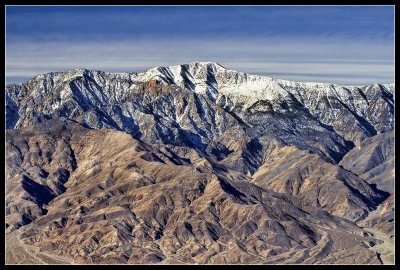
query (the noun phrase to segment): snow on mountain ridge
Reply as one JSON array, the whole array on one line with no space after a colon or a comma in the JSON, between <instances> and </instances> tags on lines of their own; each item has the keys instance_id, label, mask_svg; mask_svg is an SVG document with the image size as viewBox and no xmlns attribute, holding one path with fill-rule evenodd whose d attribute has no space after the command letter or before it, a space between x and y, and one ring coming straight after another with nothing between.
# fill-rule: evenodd
<instances>
[{"instance_id":1,"label":"snow on mountain ridge","mask_svg":"<svg viewBox=\"0 0 400 270\"><path fill-rule=\"evenodd\" d=\"M140 73L113 73L83 69L75 69L64 72L54 72L37 75L27 82L19 85L36 85L32 91L25 94L37 96L41 100L49 94L48 89L57 85L60 90L61 104L75 94L71 91L71 85L76 85L75 80L84 77L90 78L99 86L92 90L100 96L112 97L117 100L129 93L136 86L155 79L162 84L174 84L182 88L191 90L198 94L210 97L211 100L216 101L222 96L226 96L244 102L247 108L259 100L275 101L288 99L291 94L303 101L319 100L323 97L335 97L353 108L353 105L348 103L354 93L359 92L360 87L352 86L343 86L326 83L303 83L278 79L266 76L252 75L237 71L227 69L215 62L193 62L188 64L165 67L156 67ZM392 95L394 95L394 83L381 86ZM374 84L366 87L373 87L380 90L380 85ZM23 93L13 93L17 96L24 95ZM13 89L6 84L7 89ZM77 87L81 89L82 85Z\"/></svg>"},{"instance_id":2,"label":"snow on mountain ridge","mask_svg":"<svg viewBox=\"0 0 400 270\"><path fill-rule=\"evenodd\" d=\"M349 121L356 121L354 128L364 136L369 136L392 128L394 121L394 84L385 85L375 84L363 87L349 87L325 83L302 83L249 74L228 69L215 62L193 62L188 64L153 68L141 73L112 73L83 69L74 69L70 71L40 74L23 84L5 85L8 98L8 117L12 117L9 127L24 127L35 118L35 114L44 115L61 114L73 118L76 114L93 110L102 111L100 118L121 115L122 119L130 119L140 110L146 115L139 116L148 119L140 95L147 96L149 90L161 94L163 90L175 85L184 91L180 94L171 94L175 101L163 100L157 101L157 94L148 98L160 108L158 112L164 117L178 120L187 114L176 101L195 94L200 96L195 98L195 105L201 117L208 114L201 112L209 110L206 100L241 118L246 117L247 112L274 112L285 114L300 106L305 108L314 117L326 125L340 125L343 131L337 130L341 134L349 134L345 125L337 124L337 119L345 114ZM170 112L161 108L168 105ZM117 106L123 112L114 112ZM365 137L357 139L348 137L357 141ZM178 108L183 114L177 113ZM110 120L111 126L116 125ZM212 116L208 116L210 121Z\"/></svg>"},{"instance_id":3,"label":"snow on mountain ridge","mask_svg":"<svg viewBox=\"0 0 400 270\"><path fill-rule=\"evenodd\" d=\"M216 62L202 62L196 61L191 63L187 64L169 66L165 67L161 66L155 67L139 73L133 72L132 73L126 72L120 73L91 70L80 68L73 69L69 71L44 73L34 76L30 81L35 80L58 81L61 77L64 83L81 76L88 76L96 79L105 77L115 79L130 80L135 84L142 83L152 80L159 80L163 83L173 83L181 87L189 88L200 94L206 94L206 87L207 83L216 92L222 91L225 94L233 94L248 96L267 96L273 99L272 92L267 95L259 92L273 89L279 85L278 89L289 87L290 88L315 88L332 94L332 89L338 91L342 94L348 89L360 88L366 86L343 86L329 83L309 82L298 82L265 76L248 74L243 72L227 69ZM394 83L382 85L390 91L394 88ZM215 82L208 83L208 81L210 77L215 77ZM283 91L279 91L280 94L285 95Z\"/></svg>"}]
</instances>

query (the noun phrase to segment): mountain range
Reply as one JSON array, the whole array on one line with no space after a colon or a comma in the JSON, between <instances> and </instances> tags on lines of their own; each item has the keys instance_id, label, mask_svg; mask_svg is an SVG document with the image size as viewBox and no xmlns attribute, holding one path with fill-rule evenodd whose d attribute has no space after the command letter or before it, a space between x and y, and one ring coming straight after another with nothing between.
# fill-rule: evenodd
<instances>
[{"instance_id":1,"label":"mountain range","mask_svg":"<svg viewBox=\"0 0 400 270\"><path fill-rule=\"evenodd\" d=\"M215 62L194 62L189 64L153 68L142 73L111 73L82 69L41 74L24 83L6 85L6 259L12 263L209 264L310 264L319 263L392 264L394 259L394 121L395 84L373 84L365 86L344 86L326 83L301 83L229 70Z\"/></svg>"}]
</instances>

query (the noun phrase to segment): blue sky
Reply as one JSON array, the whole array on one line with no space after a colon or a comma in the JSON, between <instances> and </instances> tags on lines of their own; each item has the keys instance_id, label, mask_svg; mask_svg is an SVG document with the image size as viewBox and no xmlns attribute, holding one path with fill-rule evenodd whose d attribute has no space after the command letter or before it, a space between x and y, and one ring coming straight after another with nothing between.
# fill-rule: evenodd
<instances>
[{"instance_id":1,"label":"blue sky","mask_svg":"<svg viewBox=\"0 0 400 270\"><path fill-rule=\"evenodd\" d=\"M164 66L187 63L195 61L215 61L226 67L254 74L259 74L297 81L313 81L363 85L375 82L384 83L394 82L394 8L390 6L311 6L216 6L172 6L145 7L141 6L101 6L95 7L85 6L52 6L32 7L6 6L6 78L8 83L25 81L38 73L67 70L75 68L84 68L115 72L138 72L157 66Z\"/></svg>"}]
</instances>

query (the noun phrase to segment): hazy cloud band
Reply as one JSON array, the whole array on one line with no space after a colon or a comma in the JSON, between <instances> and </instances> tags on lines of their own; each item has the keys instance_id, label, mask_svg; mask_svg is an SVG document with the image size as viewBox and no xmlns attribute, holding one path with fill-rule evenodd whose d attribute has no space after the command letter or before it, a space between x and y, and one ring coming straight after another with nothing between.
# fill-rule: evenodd
<instances>
[{"instance_id":1,"label":"hazy cloud band","mask_svg":"<svg viewBox=\"0 0 400 270\"><path fill-rule=\"evenodd\" d=\"M6 74L8 83L19 82L40 73L69 70L75 68L83 68L115 72L140 72L156 66L166 66L187 63L194 61L216 61L228 68L255 74L259 74L292 80L307 81L327 81L340 84L366 84L375 82L384 83L390 83L394 81L394 54L392 44L369 44L336 40L326 40L322 41L314 40L266 39L239 39L226 38L222 39L203 40L167 39L153 40L138 39L115 41L107 41L103 40L75 42L62 41L54 42L50 41L36 42L32 41L12 42L7 43L6 50Z\"/></svg>"}]
</instances>

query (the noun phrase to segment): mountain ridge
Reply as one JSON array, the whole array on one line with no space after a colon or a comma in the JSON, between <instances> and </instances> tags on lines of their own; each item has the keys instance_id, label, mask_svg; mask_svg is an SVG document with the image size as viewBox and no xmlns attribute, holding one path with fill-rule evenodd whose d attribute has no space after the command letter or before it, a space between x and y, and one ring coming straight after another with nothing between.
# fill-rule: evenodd
<instances>
[{"instance_id":1,"label":"mountain ridge","mask_svg":"<svg viewBox=\"0 0 400 270\"><path fill-rule=\"evenodd\" d=\"M6 86L7 105L5 113L11 116L6 128L21 127L33 122L38 118L45 118L55 114L73 119L77 113L87 112L89 119L98 118L96 126L110 125L124 130L123 120L133 123L133 111L126 106L132 103L136 109L141 106L146 99L147 92L139 89L148 89L158 96L168 96L169 91L173 90L171 108L175 113L157 112L158 117L173 117L172 121L182 126L178 121L183 117L176 113L178 107L176 97L187 91L189 95L194 94L193 98L198 111L207 110L209 106L219 107L242 123L250 127L255 126L246 119L249 111L251 117L261 113L277 113L281 115L289 115L301 111L319 123L320 127L327 129L333 128L338 135L357 144L365 138L393 127L394 111L394 88L376 84L360 88L353 87L349 89L325 84L308 85L278 80L268 77L256 76L225 69L213 62L204 64L194 62L188 65L177 65L170 68L158 67L136 75L128 73L113 73L95 72L81 69L64 73L52 73L34 78L25 84ZM341 125L335 127L335 120L340 113L346 118L357 123L351 138ZM210 119L203 115L208 125L197 135L204 137L210 127L215 124L215 114ZM371 115L371 101L375 101L373 106L383 106L384 115ZM29 114L30 107L35 107L36 115ZM116 111L110 108L111 103L117 106ZM140 108L145 113L150 109ZM203 99L209 100L205 105ZM141 100L142 93L145 100Z\"/></svg>"},{"instance_id":2,"label":"mountain ridge","mask_svg":"<svg viewBox=\"0 0 400 270\"><path fill-rule=\"evenodd\" d=\"M380 84L384 86L389 88L394 87L395 83L371 83L363 85L351 85L323 82L310 81L302 82L298 82L291 80L276 78L271 76L255 74L238 71L224 67L220 63L211 61L193 61L193 62L185 64L172 65L168 66L159 66L153 67L141 72L111 72L103 71L98 69L78 68L74 68L69 70L48 72L40 73L33 76L32 75L32 79L42 76L54 74L60 74L80 71L83 72L97 72L111 74L121 74L136 75L149 72L148 71L160 69L173 68L192 65L198 64L203 65L207 65L218 66L228 71L232 71L244 73L253 76L265 77L274 78L277 80L284 81L290 83L306 84L315 85L329 85L347 87L364 87L370 85ZM26 83L27 82L15 83L6 83L6 85L18 85Z\"/></svg>"}]
</instances>

